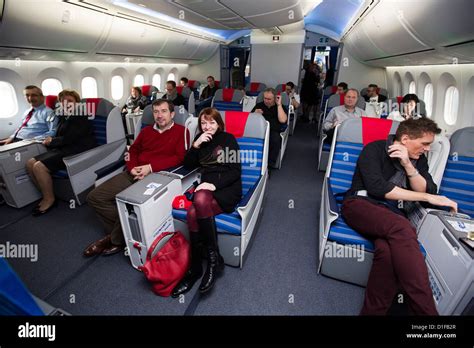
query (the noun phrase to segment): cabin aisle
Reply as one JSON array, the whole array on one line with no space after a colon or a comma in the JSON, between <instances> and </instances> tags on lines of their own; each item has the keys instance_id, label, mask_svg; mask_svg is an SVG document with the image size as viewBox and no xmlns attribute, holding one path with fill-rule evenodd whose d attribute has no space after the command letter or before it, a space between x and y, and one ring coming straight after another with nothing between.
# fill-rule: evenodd
<instances>
[{"instance_id":1,"label":"cabin aisle","mask_svg":"<svg viewBox=\"0 0 474 348\"><path fill-rule=\"evenodd\" d=\"M317 153L316 124L298 123L294 135L289 138L287 150L281 170L273 170L268 185L263 217L246 261L242 270L226 267L224 276L219 279L211 295L201 299L195 313L197 315L217 315L221 314L238 315L357 315L362 305L364 288L331 279L317 274L318 256L319 207L323 173L317 171Z\"/></svg>"},{"instance_id":2,"label":"cabin aisle","mask_svg":"<svg viewBox=\"0 0 474 348\"><path fill-rule=\"evenodd\" d=\"M108 257L84 258L82 252L85 246L102 235L102 227L87 204L72 210L63 202L55 209L43 217L33 218L30 214L33 205L17 210L4 205L0 207L0 243L32 244L38 246L38 259L35 263L25 259L9 259L10 263L33 294L74 315L304 315L357 315L361 307L364 293L363 288L327 278L317 274L318 227L320 192L323 174L316 171L317 146L315 125L299 123L294 135L290 137L282 169L273 171L268 184L264 212L256 235L243 268L226 267L223 276L219 278L213 291L206 297L197 296L198 283L182 302L171 298L162 298L154 295L142 274L131 267L128 257L121 254Z\"/></svg>"}]
</instances>

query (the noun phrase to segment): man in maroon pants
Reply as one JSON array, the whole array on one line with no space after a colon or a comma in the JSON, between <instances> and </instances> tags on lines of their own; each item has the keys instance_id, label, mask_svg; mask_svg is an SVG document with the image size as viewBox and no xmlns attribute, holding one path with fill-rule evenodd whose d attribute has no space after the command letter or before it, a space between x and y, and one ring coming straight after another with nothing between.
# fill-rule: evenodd
<instances>
[{"instance_id":1,"label":"man in maroon pants","mask_svg":"<svg viewBox=\"0 0 474 348\"><path fill-rule=\"evenodd\" d=\"M376 141L365 146L359 157L350 190L346 196L342 208L342 214L348 225L366 237L374 241L375 247L374 259L367 286L361 315L386 315L400 285L408 297L408 303L412 312L418 315L438 315L429 283L427 268L417 240L416 230L406 217L404 208L412 202L419 201L442 207L449 207L452 211L457 212L457 203L443 196L436 195L437 187L428 171L428 163L424 153L429 150L435 135L441 131L433 120L425 118L415 120L411 119L400 123L395 136L391 135L387 140Z\"/></svg>"}]
</instances>

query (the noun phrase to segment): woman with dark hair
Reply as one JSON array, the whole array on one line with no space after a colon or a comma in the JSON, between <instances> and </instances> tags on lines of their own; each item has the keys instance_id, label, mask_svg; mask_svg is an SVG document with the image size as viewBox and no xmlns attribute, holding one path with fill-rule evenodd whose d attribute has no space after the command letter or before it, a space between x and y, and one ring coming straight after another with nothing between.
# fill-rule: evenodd
<instances>
[{"instance_id":1,"label":"woman with dark hair","mask_svg":"<svg viewBox=\"0 0 474 348\"><path fill-rule=\"evenodd\" d=\"M53 172L65 169L65 164L62 158L77 154L93 148L96 144L92 126L88 119L88 115L80 115L76 104L80 102L80 96L75 90L64 90L57 95L61 106L56 112L56 116L59 118L57 131L55 137L46 137L42 144L47 147L48 151L28 160L26 166L32 180L42 193L43 197L39 204L33 209L33 216L38 216L47 213L50 209L56 205L51 174Z\"/></svg>"},{"instance_id":2,"label":"woman with dark hair","mask_svg":"<svg viewBox=\"0 0 474 348\"><path fill-rule=\"evenodd\" d=\"M390 113L387 118L396 121L402 122L410 118L418 118L423 117L419 109L420 101L416 94L406 94L402 99L400 105L400 110L395 110Z\"/></svg>"},{"instance_id":3,"label":"woman with dark hair","mask_svg":"<svg viewBox=\"0 0 474 348\"><path fill-rule=\"evenodd\" d=\"M241 165L238 160L239 148L237 141L233 135L224 131L224 124L220 113L214 108L206 108L201 111L198 119L199 133L195 138L191 148L184 158L184 166L191 169L199 167L201 171L201 182L194 192L193 203L187 212L187 222L190 232L191 246L191 266L185 276L173 291L172 296L176 297L189 291L197 280L202 276L202 256L201 243L205 245L208 258L207 268L198 291L205 293L213 288L217 275L224 269L224 261L218 250L217 233L214 216L224 212L231 213L239 202L242 194Z\"/></svg>"}]
</instances>

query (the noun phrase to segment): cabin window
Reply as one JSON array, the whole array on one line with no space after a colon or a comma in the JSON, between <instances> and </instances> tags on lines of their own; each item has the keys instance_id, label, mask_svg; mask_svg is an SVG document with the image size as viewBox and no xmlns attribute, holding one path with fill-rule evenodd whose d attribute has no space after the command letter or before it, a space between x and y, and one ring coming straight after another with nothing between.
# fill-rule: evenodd
<instances>
[{"instance_id":1,"label":"cabin window","mask_svg":"<svg viewBox=\"0 0 474 348\"><path fill-rule=\"evenodd\" d=\"M52 78L48 78L43 81L41 85L41 89L42 89L44 95L58 95L63 89L62 83L58 79Z\"/></svg>"},{"instance_id":2,"label":"cabin window","mask_svg":"<svg viewBox=\"0 0 474 348\"><path fill-rule=\"evenodd\" d=\"M113 99L115 100L119 100L123 97L124 91L124 81L122 77L117 75L118 76L113 76L111 80L111 94Z\"/></svg>"},{"instance_id":3,"label":"cabin window","mask_svg":"<svg viewBox=\"0 0 474 348\"><path fill-rule=\"evenodd\" d=\"M411 81L409 84L409 93L412 94L416 94L416 85L414 81Z\"/></svg>"},{"instance_id":4,"label":"cabin window","mask_svg":"<svg viewBox=\"0 0 474 348\"><path fill-rule=\"evenodd\" d=\"M81 93L83 98L97 98L98 96L98 91L97 82L95 78L91 77L85 77L82 79L81 88Z\"/></svg>"},{"instance_id":5,"label":"cabin window","mask_svg":"<svg viewBox=\"0 0 474 348\"><path fill-rule=\"evenodd\" d=\"M0 109L0 118L10 118L18 113L18 103L15 91L13 85L8 82L0 81L0 105L2 106Z\"/></svg>"},{"instance_id":6,"label":"cabin window","mask_svg":"<svg viewBox=\"0 0 474 348\"><path fill-rule=\"evenodd\" d=\"M168 76L167 81L174 81L176 82L175 78L175 74L174 73L170 73Z\"/></svg>"},{"instance_id":7,"label":"cabin window","mask_svg":"<svg viewBox=\"0 0 474 348\"><path fill-rule=\"evenodd\" d=\"M161 89L161 75L159 74L155 74L152 79L152 85L158 88L159 89Z\"/></svg>"},{"instance_id":8,"label":"cabin window","mask_svg":"<svg viewBox=\"0 0 474 348\"><path fill-rule=\"evenodd\" d=\"M449 125L453 125L456 123L458 110L459 106L459 93L458 89L454 86L450 86L446 91L444 105L444 114L445 122Z\"/></svg>"},{"instance_id":9,"label":"cabin window","mask_svg":"<svg viewBox=\"0 0 474 348\"><path fill-rule=\"evenodd\" d=\"M143 75L139 74L135 76L134 81L134 86L136 86L140 87L144 85L145 84L145 80Z\"/></svg>"},{"instance_id":10,"label":"cabin window","mask_svg":"<svg viewBox=\"0 0 474 348\"><path fill-rule=\"evenodd\" d=\"M424 91L424 97L423 99L425 103L427 117L431 117L432 116L433 104L433 86L431 83L427 83L425 86Z\"/></svg>"}]
</instances>

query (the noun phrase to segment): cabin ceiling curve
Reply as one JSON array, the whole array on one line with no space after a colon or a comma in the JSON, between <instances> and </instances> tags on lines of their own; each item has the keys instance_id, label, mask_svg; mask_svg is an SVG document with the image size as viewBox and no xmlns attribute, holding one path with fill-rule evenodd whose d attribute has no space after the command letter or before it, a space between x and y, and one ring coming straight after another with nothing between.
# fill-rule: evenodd
<instances>
[{"instance_id":1,"label":"cabin ceiling curve","mask_svg":"<svg viewBox=\"0 0 474 348\"><path fill-rule=\"evenodd\" d=\"M474 11L474 2L470 0L455 0L451 1L429 0L405 1L383 0L374 0L363 12L362 16L347 30L342 39L347 50L358 60L368 65L384 67L389 66L452 64L474 63L474 23L471 16Z\"/></svg>"}]
</instances>

